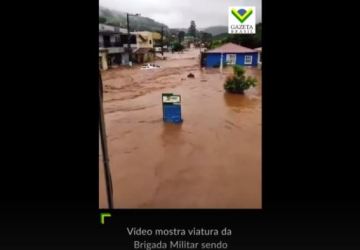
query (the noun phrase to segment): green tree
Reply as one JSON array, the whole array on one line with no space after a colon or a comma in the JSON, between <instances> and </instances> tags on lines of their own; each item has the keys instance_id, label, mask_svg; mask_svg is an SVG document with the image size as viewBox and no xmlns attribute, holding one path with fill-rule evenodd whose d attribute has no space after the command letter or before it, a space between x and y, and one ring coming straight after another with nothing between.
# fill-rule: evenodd
<instances>
[{"instance_id":1,"label":"green tree","mask_svg":"<svg viewBox=\"0 0 360 250\"><path fill-rule=\"evenodd\" d=\"M195 40L196 47L197 46L202 46L202 45L207 48L210 48L212 40L212 35L213 34L201 31L199 33L198 31L198 36Z\"/></svg>"},{"instance_id":2,"label":"green tree","mask_svg":"<svg viewBox=\"0 0 360 250\"><path fill-rule=\"evenodd\" d=\"M210 47L211 49L216 48L223 44L223 41L221 40L212 40L211 45L210 43Z\"/></svg>"},{"instance_id":3,"label":"green tree","mask_svg":"<svg viewBox=\"0 0 360 250\"><path fill-rule=\"evenodd\" d=\"M200 41L203 43L207 43L211 42L212 38L212 34L205 32L200 32Z\"/></svg>"},{"instance_id":4,"label":"green tree","mask_svg":"<svg viewBox=\"0 0 360 250\"><path fill-rule=\"evenodd\" d=\"M184 47L181 43L177 42L172 45L173 51L178 52L176 51L181 51L185 48Z\"/></svg>"},{"instance_id":5,"label":"green tree","mask_svg":"<svg viewBox=\"0 0 360 250\"><path fill-rule=\"evenodd\" d=\"M99 23L105 24L107 20L105 17L101 16L99 16Z\"/></svg>"},{"instance_id":6,"label":"green tree","mask_svg":"<svg viewBox=\"0 0 360 250\"><path fill-rule=\"evenodd\" d=\"M211 46L212 48L217 47L224 43L228 43L230 42L241 45L246 47L253 48L261 47L262 45L262 23L258 23L256 26L256 34L229 34L225 33L214 36L213 39ZM220 45L219 41L221 41Z\"/></svg>"},{"instance_id":7,"label":"green tree","mask_svg":"<svg viewBox=\"0 0 360 250\"><path fill-rule=\"evenodd\" d=\"M260 23L259 22L256 26L256 34L240 34L242 35L236 34L232 34L228 36L228 37L224 39L224 43L232 42L246 47L252 48L261 47L262 41L262 24Z\"/></svg>"},{"instance_id":8,"label":"green tree","mask_svg":"<svg viewBox=\"0 0 360 250\"><path fill-rule=\"evenodd\" d=\"M183 40L184 42L185 32L184 31L180 31L178 34L178 41L180 44Z\"/></svg>"},{"instance_id":9,"label":"green tree","mask_svg":"<svg viewBox=\"0 0 360 250\"><path fill-rule=\"evenodd\" d=\"M109 21L108 24L114 26L121 26L121 23L117 21Z\"/></svg>"},{"instance_id":10,"label":"green tree","mask_svg":"<svg viewBox=\"0 0 360 250\"><path fill-rule=\"evenodd\" d=\"M228 77L224 85L224 89L229 92L232 93L238 93L243 94L245 90L250 88L256 86L256 79L252 77L248 76L247 78L245 75L245 69L242 67L238 65L234 65L233 68L234 75L232 77Z\"/></svg>"},{"instance_id":11,"label":"green tree","mask_svg":"<svg viewBox=\"0 0 360 250\"><path fill-rule=\"evenodd\" d=\"M192 20L190 24L190 26L188 30L188 34L191 36L196 37L196 25L194 20Z\"/></svg>"}]
</instances>

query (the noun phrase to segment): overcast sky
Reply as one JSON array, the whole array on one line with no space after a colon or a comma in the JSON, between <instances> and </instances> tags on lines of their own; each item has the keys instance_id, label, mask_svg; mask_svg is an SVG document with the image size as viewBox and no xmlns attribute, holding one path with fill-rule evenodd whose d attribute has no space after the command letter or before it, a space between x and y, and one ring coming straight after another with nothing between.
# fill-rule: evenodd
<instances>
[{"instance_id":1,"label":"overcast sky","mask_svg":"<svg viewBox=\"0 0 360 250\"><path fill-rule=\"evenodd\" d=\"M194 20L198 28L203 28L218 25L228 25L228 7L233 6L256 6L256 16L257 22L261 22L261 0L99 0L101 6L120 11L132 13L139 13L143 16L152 18L156 21L163 23L171 28L189 28L191 20Z\"/></svg>"}]
</instances>

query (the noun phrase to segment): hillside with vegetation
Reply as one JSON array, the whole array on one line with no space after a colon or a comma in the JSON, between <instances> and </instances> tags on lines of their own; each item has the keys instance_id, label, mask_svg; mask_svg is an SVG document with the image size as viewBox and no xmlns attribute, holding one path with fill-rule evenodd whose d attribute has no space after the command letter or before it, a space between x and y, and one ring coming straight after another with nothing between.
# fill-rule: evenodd
<instances>
[{"instance_id":1,"label":"hillside with vegetation","mask_svg":"<svg viewBox=\"0 0 360 250\"><path fill-rule=\"evenodd\" d=\"M253 48L261 47L262 45L262 23L258 23L257 25L256 23L256 34L241 34L243 35L233 34L223 33L212 37L212 42L210 47L213 48L219 47L222 44L230 42L241 45L246 47Z\"/></svg>"},{"instance_id":2,"label":"hillside with vegetation","mask_svg":"<svg viewBox=\"0 0 360 250\"><path fill-rule=\"evenodd\" d=\"M163 26L164 28L164 39L163 41L165 45L177 45L179 48L179 44L183 43L186 35L194 37L194 42L196 46L201 44L209 49L218 47L225 43L230 42L251 48L262 47L262 24L260 23L256 24L256 34L228 34L228 26L213 26L205 28L197 28L195 23L193 20L189 20L190 27L184 28L170 28L166 25L144 16L130 16L130 31L149 31L160 32ZM127 28L127 23L126 12L124 12L113 10L100 6L99 11L99 22L110 25L119 26L123 28Z\"/></svg>"},{"instance_id":3,"label":"hillside with vegetation","mask_svg":"<svg viewBox=\"0 0 360 250\"><path fill-rule=\"evenodd\" d=\"M227 33L228 31L228 27L226 26L213 26L209 27L203 29L199 29L204 32L209 33L213 36L215 36L223 33Z\"/></svg>"},{"instance_id":4,"label":"hillside with vegetation","mask_svg":"<svg viewBox=\"0 0 360 250\"><path fill-rule=\"evenodd\" d=\"M100 6L99 9L99 22L102 23L127 28L127 21L126 12L122 12L114 10L111 10L107 8ZM147 17L139 16L130 16L130 30L133 31L145 31L143 30L152 31L160 31L162 26L164 26L164 29L168 29L167 25L163 24L152 19Z\"/></svg>"}]
</instances>

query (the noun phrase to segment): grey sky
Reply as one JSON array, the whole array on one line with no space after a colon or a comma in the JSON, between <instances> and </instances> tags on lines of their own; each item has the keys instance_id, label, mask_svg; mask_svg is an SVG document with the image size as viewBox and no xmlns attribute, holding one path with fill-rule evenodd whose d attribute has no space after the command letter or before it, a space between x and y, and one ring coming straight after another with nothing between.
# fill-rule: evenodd
<instances>
[{"instance_id":1,"label":"grey sky","mask_svg":"<svg viewBox=\"0 0 360 250\"><path fill-rule=\"evenodd\" d=\"M222 25L227 25L228 21L228 7L233 6L256 6L256 18L257 22L261 22L261 0L99 0L101 6L120 11L132 13L139 13L143 16L149 17L165 24L171 28L188 28L191 20L194 20L198 28L204 28L209 26Z\"/></svg>"}]
</instances>

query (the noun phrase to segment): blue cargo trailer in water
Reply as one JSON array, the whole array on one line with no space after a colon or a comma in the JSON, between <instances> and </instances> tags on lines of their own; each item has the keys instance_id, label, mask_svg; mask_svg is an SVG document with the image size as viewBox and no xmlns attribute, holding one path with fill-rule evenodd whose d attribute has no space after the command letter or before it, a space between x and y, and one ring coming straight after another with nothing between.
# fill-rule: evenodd
<instances>
[{"instance_id":1,"label":"blue cargo trailer in water","mask_svg":"<svg viewBox=\"0 0 360 250\"><path fill-rule=\"evenodd\" d=\"M164 122L173 123L180 123L184 120L182 120L181 111L181 96L179 95L175 95L171 93L163 93L162 96L163 116L163 118Z\"/></svg>"}]
</instances>

